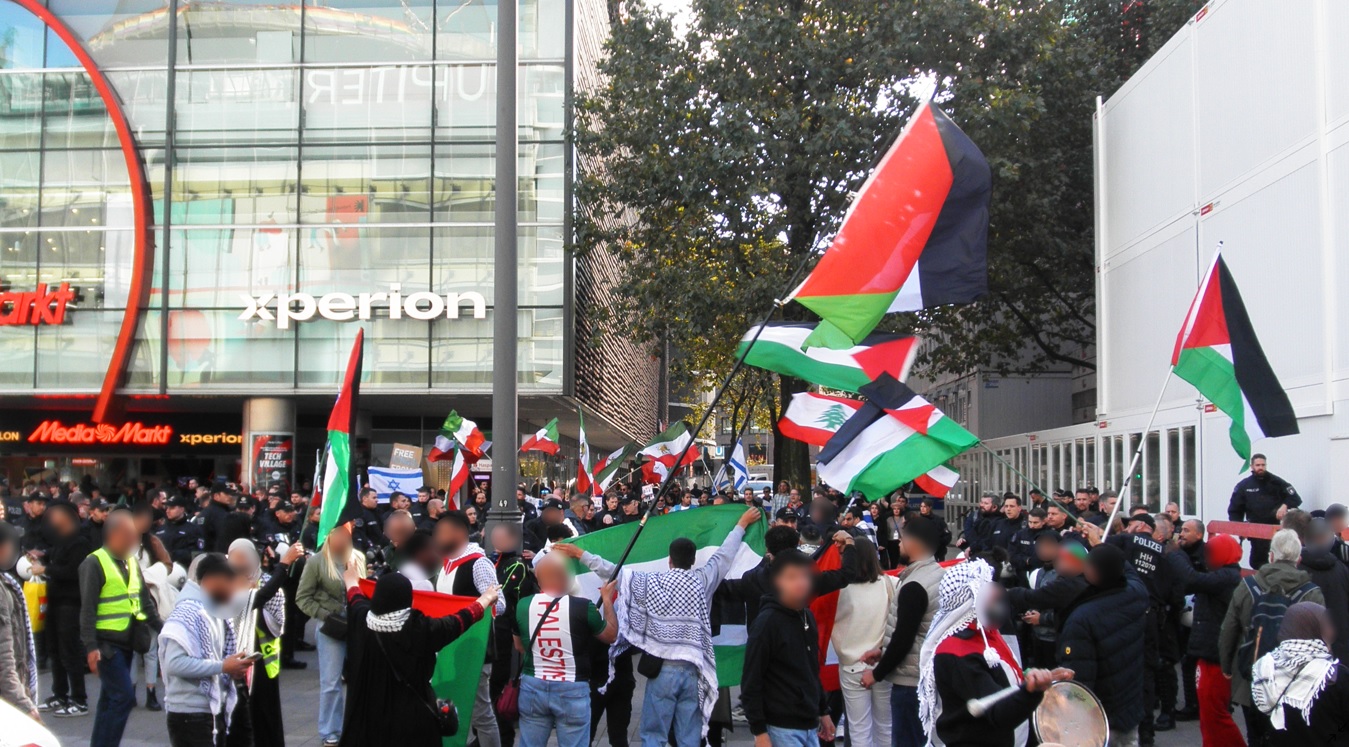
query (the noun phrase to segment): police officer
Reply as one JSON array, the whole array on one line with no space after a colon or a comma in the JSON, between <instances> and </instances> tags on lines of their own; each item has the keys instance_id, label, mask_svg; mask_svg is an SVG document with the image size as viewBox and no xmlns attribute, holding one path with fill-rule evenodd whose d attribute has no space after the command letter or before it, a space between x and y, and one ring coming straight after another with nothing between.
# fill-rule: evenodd
<instances>
[{"instance_id":1,"label":"police officer","mask_svg":"<svg viewBox=\"0 0 1349 747\"><path fill-rule=\"evenodd\" d=\"M384 546L388 541L383 532L382 517L379 511L377 492L372 488L367 487L360 490L359 497L361 508L353 522L353 546L358 550L367 554Z\"/></svg>"},{"instance_id":2,"label":"police officer","mask_svg":"<svg viewBox=\"0 0 1349 747\"><path fill-rule=\"evenodd\" d=\"M238 499L237 494L225 482L217 482L210 490L210 501L200 512L200 520L204 537L204 549L209 552L228 552L228 539L224 541L222 547L222 538L226 538L225 525L228 517L233 511Z\"/></svg>"},{"instance_id":3,"label":"police officer","mask_svg":"<svg viewBox=\"0 0 1349 747\"><path fill-rule=\"evenodd\" d=\"M174 495L169 497L165 503L166 520L164 525L156 534L175 563L188 567L195 554L205 551L205 541L202 527L189 519L187 511L192 501L182 496Z\"/></svg>"},{"instance_id":4,"label":"police officer","mask_svg":"<svg viewBox=\"0 0 1349 747\"><path fill-rule=\"evenodd\" d=\"M1251 474L1236 484L1229 503L1228 516L1230 521L1277 525L1282 520L1288 509L1300 507L1302 500L1292 485L1267 470L1267 460L1264 454L1253 454L1250 463ZM1270 540L1251 539L1250 564L1252 568L1258 570L1268 561Z\"/></svg>"},{"instance_id":5,"label":"police officer","mask_svg":"<svg viewBox=\"0 0 1349 747\"><path fill-rule=\"evenodd\" d=\"M1138 728L1139 746L1144 747L1155 744L1155 725L1152 714L1156 699L1156 674L1162 665L1160 649L1161 624L1165 617L1167 605L1172 598L1169 567L1164 558L1165 546L1152 537L1157 524L1149 513L1140 513L1130 517L1123 533L1110 536L1106 542L1120 548L1149 591L1150 602L1144 632L1144 676L1143 699L1145 715Z\"/></svg>"}]
</instances>

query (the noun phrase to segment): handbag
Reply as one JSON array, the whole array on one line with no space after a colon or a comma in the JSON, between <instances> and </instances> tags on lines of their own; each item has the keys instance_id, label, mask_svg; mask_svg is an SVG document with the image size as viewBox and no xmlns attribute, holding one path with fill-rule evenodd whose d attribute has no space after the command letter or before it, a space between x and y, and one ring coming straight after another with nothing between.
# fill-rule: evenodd
<instances>
[{"instance_id":1,"label":"handbag","mask_svg":"<svg viewBox=\"0 0 1349 747\"><path fill-rule=\"evenodd\" d=\"M435 718L441 737L453 737L459 731L459 718L457 709L451 700L438 698L434 699L434 704L426 699L424 691L420 691L404 679L388 655L379 633L370 631L380 649L383 656L396 680L415 695L418 701L431 710L432 714Z\"/></svg>"},{"instance_id":2,"label":"handbag","mask_svg":"<svg viewBox=\"0 0 1349 747\"><path fill-rule=\"evenodd\" d=\"M519 719L519 687L523 661L523 655L511 680L505 685L494 706L499 718L513 721ZM552 600L545 609L529 640L526 651L531 650L538 637L543 623L547 617L559 604L561 596Z\"/></svg>"},{"instance_id":3,"label":"handbag","mask_svg":"<svg viewBox=\"0 0 1349 747\"><path fill-rule=\"evenodd\" d=\"M347 615L345 610L341 610L330 613L324 617L319 628L319 632L330 638L341 641L346 641L348 633L348 624Z\"/></svg>"}]
</instances>

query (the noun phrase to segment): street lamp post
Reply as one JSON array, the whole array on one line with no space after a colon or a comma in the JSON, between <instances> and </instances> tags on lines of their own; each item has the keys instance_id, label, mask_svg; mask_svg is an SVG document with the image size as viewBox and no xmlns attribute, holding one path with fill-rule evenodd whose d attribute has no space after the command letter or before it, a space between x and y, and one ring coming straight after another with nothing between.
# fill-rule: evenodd
<instances>
[{"instance_id":1,"label":"street lamp post","mask_svg":"<svg viewBox=\"0 0 1349 747\"><path fill-rule=\"evenodd\" d=\"M518 301L517 238L518 194L517 163L518 137L517 117L518 0L498 0L495 201L493 337L494 367L492 379L492 470L490 522L520 522L520 511L515 495L517 480L518 367L517 362L518 329L517 312Z\"/></svg>"}]
</instances>

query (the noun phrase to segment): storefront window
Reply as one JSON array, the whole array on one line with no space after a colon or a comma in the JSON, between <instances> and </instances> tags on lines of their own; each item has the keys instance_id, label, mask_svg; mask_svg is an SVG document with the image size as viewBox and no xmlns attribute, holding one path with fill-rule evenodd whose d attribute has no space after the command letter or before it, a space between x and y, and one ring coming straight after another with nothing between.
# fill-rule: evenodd
<instances>
[{"instance_id":1,"label":"storefront window","mask_svg":"<svg viewBox=\"0 0 1349 747\"><path fill-rule=\"evenodd\" d=\"M228 2L201 2L183 3L178 16L178 38L180 42L177 65L262 64L299 62L301 7L297 4L279 4L272 0L232 0Z\"/></svg>"},{"instance_id":2,"label":"storefront window","mask_svg":"<svg viewBox=\"0 0 1349 747\"><path fill-rule=\"evenodd\" d=\"M178 71L175 101L176 139L180 145L251 144L256 145L287 144L297 142L300 111L299 70L287 68L237 69L219 69Z\"/></svg>"},{"instance_id":3,"label":"storefront window","mask_svg":"<svg viewBox=\"0 0 1349 747\"><path fill-rule=\"evenodd\" d=\"M266 225L295 223L297 214L298 150L293 147L218 147L214 148L182 148L175 151L175 170L173 182L174 226L191 225Z\"/></svg>"},{"instance_id":4,"label":"storefront window","mask_svg":"<svg viewBox=\"0 0 1349 747\"><path fill-rule=\"evenodd\" d=\"M39 180L41 157L37 150L0 152L0 228L23 228L37 226L39 213ZM4 83L4 77L0 75L0 84ZM0 148L5 144L0 140Z\"/></svg>"},{"instance_id":5,"label":"storefront window","mask_svg":"<svg viewBox=\"0 0 1349 747\"><path fill-rule=\"evenodd\" d=\"M300 231L300 289L315 295L336 291L352 293L367 292L386 292L390 284L400 284L404 293L431 289L430 229L423 227L340 225L335 222L332 226L303 227ZM437 291L443 293L454 289L437 287Z\"/></svg>"},{"instance_id":6,"label":"storefront window","mask_svg":"<svg viewBox=\"0 0 1349 747\"><path fill-rule=\"evenodd\" d=\"M337 231L354 232L360 223L426 223L431 217L431 150L429 145L394 145L388 146L309 146L304 149L300 172L301 183L300 222L342 226Z\"/></svg>"},{"instance_id":7,"label":"storefront window","mask_svg":"<svg viewBox=\"0 0 1349 747\"><path fill-rule=\"evenodd\" d=\"M363 386L411 385L423 388L427 386L429 335L430 328L427 322L404 318L395 320L383 314L366 324L365 356L363 366ZM340 382L357 328L352 324L315 320L301 326L298 333L299 343L297 383L300 387L311 386L332 387Z\"/></svg>"},{"instance_id":8,"label":"storefront window","mask_svg":"<svg viewBox=\"0 0 1349 747\"><path fill-rule=\"evenodd\" d=\"M429 61L432 57L432 0L306 0L304 27L304 54L306 62L340 62Z\"/></svg>"},{"instance_id":9,"label":"storefront window","mask_svg":"<svg viewBox=\"0 0 1349 747\"><path fill-rule=\"evenodd\" d=\"M164 66L167 61L167 25L164 21L168 14L166 0L48 0L47 6L68 24L75 33L84 40L85 46L102 69L121 67Z\"/></svg>"},{"instance_id":10,"label":"storefront window","mask_svg":"<svg viewBox=\"0 0 1349 747\"><path fill-rule=\"evenodd\" d=\"M247 228L212 228L172 231L169 248L169 291L172 306L178 308L240 308L243 297L271 293L284 293L293 290L292 270L295 260L295 229L269 226Z\"/></svg>"}]
</instances>

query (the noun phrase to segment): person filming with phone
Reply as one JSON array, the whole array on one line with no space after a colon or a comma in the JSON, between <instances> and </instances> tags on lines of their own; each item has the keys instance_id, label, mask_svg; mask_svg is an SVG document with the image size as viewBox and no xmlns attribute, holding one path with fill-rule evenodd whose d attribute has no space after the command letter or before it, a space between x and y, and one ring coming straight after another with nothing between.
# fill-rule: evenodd
<instances>
[{"instance_id":1,"label":"person filming with phone","mask_svg":"<svg viewBox=\"0 0 1349 747\"><path fill-rule=\"evenodd\" d=\"M169 742L172 747L223 747L226 743L230 719L238 699L236 687L260 657L240 653L231 620L236 614L236 573L223 553L207 553L197 558L188 572L188 579L173 611L165 622L159 636L159 653L165 679L165 704Z\"/></svg>"}]
</instances>

